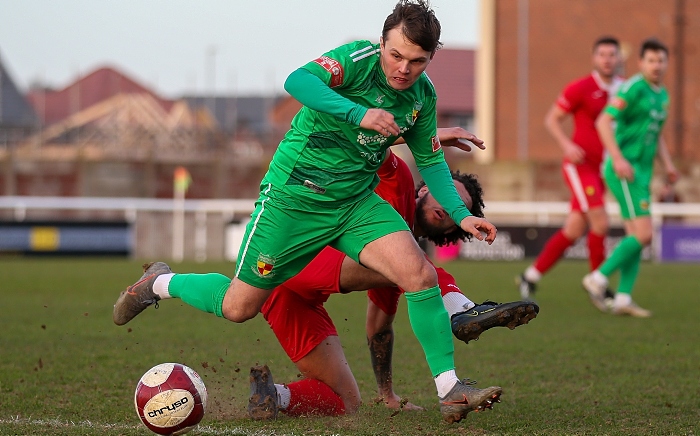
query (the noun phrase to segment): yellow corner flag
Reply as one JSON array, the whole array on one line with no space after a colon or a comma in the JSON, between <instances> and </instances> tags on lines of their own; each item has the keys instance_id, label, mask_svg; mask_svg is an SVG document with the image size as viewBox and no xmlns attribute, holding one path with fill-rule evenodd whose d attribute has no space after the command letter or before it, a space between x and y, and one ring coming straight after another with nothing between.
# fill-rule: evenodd
<instances>
[{"instance_id":1,"label":"yellow corner flag","mask_svg":"<svg viewBox=\"0 0 700 436\"><path fill-rule=\"evenodd\" d=\"M175 192L182 193L184 194L186 192L192 181L190 174L185 167L179 166L174 169L174 188Z\"/></svg>"}]
</instances>

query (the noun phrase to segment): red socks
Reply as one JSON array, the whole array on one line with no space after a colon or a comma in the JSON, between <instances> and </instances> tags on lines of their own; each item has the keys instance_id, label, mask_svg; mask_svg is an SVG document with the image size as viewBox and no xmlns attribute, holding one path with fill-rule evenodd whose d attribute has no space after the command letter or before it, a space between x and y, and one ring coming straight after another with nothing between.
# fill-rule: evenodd
<instances>
[{"instance_id":1,"label":"red socks","mask_svg":"<svg viewBox=\"0 0 700 436\"><path fill-rule=\"evenodd\" d=\"M566 237L561 229L548 240L543 249L535 261L534 266L541 274L545 274L563 255L566 249L570 247L575 241L571 241Z\"/></svg>"},{"instance_id":2,"label":"red socks","mask_svg":"<svg viewBox=\"0 0 700 436\"><path fill-rule=\"evenodd\" d=\"M589 253L590 271L594 271L604 262L605 258L605 235L598 235L590 231L588 233L588 245Z\"/></svg>"},{"instance_id":3,"label":"red socks","mask_svg":"<svg viewBox=\"0 0 700 436\"><path fill-rule=\"evenodd\" d=\"M345 408L342 400L329 386L322 382L314 379L304 379L299 381L287 384L291 394L289 407L282 411L288 415L296 417L301 416L315 415L328 416L337 416L345 414Z\"/></svg>"}]
</instances>

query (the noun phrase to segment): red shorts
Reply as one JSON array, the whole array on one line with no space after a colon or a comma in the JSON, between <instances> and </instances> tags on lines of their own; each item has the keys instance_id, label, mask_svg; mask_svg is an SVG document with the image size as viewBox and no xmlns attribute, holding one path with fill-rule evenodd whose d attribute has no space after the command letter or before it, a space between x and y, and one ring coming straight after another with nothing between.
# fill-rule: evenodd
<instances>
[{"instance_id":1,"label":"red shorts","mask_svg":"<svg viewBox=\"0 0 700 436\"><path fill-rule=\"evenodd\" d=\"M338 336L337 331L329 315L323 306L331 294L340 292L339 282L341 268L345 254L327 246L301 272L281 285L275 288L263 306L261 312L273 331L282 347L293 362L299 361L329 336ZM393 315L397 312L399 298L402 292L398 287L369 289L368 298L387 314ZM461 292L452 276L442 268L436 267L438 282L442 295L451 292Z\"/></svg>"},{"instance_id":2,"label":"red shorts","mask_svg":"<svg viewBox=\"0 0 700 436\"><path fill-rule=\"evenodd\" d=\"M261 309L261 312L271 327L279 342L292 361L296 363L329 336L337 336L337 331L323 305L331 294L339 292L340 271L345 254L327 246L299 273L281 285L275 288Z\"/></svg>"},{"instance_id":3,"label":"red shorts","mask_svg":"<svg viewBox=\"0 0 700 436\"><path fill-rule=\"evenodd\" d=\"M605 186L600 171L600 167L593 167L589 165L576 165L565 161L562 166L562 171L567 184L571 193L571 199L570 206L572 211L586 212L591 209L604 206L604 202Z\"/></svg>"}]
</instances>

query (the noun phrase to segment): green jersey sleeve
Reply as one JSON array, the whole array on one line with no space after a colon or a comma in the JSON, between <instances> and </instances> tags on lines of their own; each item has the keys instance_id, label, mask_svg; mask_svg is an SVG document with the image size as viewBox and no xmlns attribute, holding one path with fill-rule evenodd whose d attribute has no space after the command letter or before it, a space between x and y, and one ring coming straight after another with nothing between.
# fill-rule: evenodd
<instances>
[{"instance_id":1,"label":"green jersey sleeve","mask_svg":"<svg viewBox=\"0 0 700 436\"><path fill-rule=\"evenodd\" d=\"M453 180L446 162L443 160L442 162L429 167L420 169L420 173L429 189L431 193L438 202L448 213L458 226L464 218L472 215L458 194L454 186Z\"/></svg>"},{"instance_id":2,"label":"green jersey sleeve","mask_svg":"<svg viewBox=\"0 0 700 436\"><path fill-rule=\"evenodd\" d=\"M317 76L305 69L300 68L289 75L284 86L286 91L293 97L304 105L317 111L329 114L342 121L356 125L358 126L369 108L353 102L337 93L332 89Z\"/></svg>"}]
</instances>

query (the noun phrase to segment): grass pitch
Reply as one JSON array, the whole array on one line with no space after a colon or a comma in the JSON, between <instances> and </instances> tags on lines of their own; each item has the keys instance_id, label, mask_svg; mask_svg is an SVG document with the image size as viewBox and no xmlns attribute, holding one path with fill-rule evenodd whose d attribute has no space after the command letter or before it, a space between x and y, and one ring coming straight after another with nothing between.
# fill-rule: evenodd
<instances>
[{"instance_id":1,"label":"grass pitch","mask_svg":"<svg viewBox=\"0 0 700 436\"><path fill-rule=\"evenodd\" d=\"M261 317L239 325L197 311L176 300L161 302L158 311L151 308L124 327L115 327L110 314L119 291L140 277L140 262L117 259L0 258L0 434L46 435L151 435L139 422L133 407L133 392L140 376L154 364L171 361L189 365L201 374L209 391L210 405L201 426L191 434L240 435L414 435L552 435L556 434L579 435L687 435L700 433L700 266L688 264L643 264L634 297L639 304L655 311L651 319L620 318L597 312L579 286L588 266L583 262L564 261L540 282L537 297L541 314L528 325L512 330L494 329L468 345L455 341L458 376L479 380L479 386L499 385L504 388L503 400L490 411L472 414L460 424L449 425L441 421L434 387L421 350L409 327L403 300L397 317L394 371L395 390L428 411L395 413L374 402L375 386L364 335L365 293L333 296L327 306L335 322L365 401L359 413L351 417L294 419L282 415L276 422L253 422L245 417L250 365L268 363L277 382L291 382L299 376ZM512 279L526 263L456 262L446 264L470 299L504 301L519 299ZM177 272L220 272L231 275L232 263L182 264L172 266Z\"/></svg>"}]
</instances>

